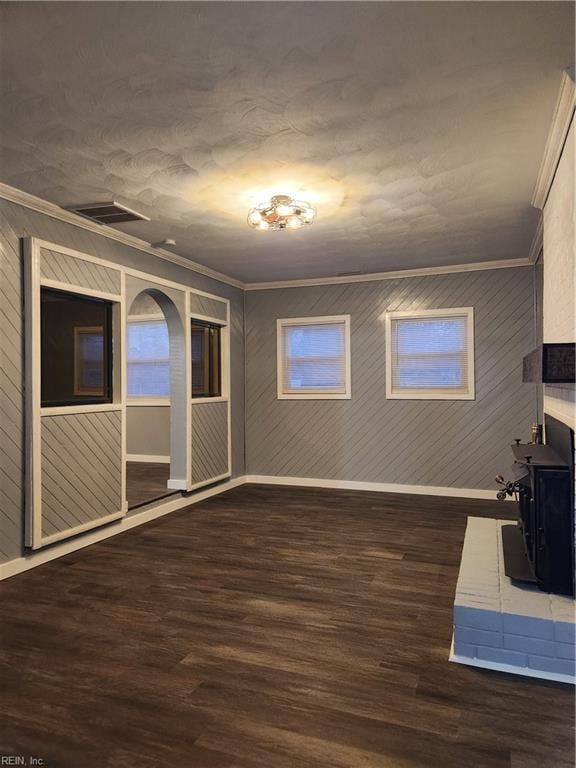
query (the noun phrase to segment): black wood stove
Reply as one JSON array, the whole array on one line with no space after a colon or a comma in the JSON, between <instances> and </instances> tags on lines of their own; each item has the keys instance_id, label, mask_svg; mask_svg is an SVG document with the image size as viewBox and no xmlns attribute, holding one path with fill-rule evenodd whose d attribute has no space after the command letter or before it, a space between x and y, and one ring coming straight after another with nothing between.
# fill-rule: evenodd
<instances>
[{"instance_id":1,"label":"black wood stove","mask_svg":"<svg viewBox=\"0 0 576 768\"><path fill-rule=\"evenodd\" d=\"M546 444L522 444L518 439L512 447L514 462L510 480L506 481L499 475L496 480L504 486L497 494L499 500L514 494L518 501L519 523L502 527L505 572L513 581L533 583L546 592L573 596L575 592L574 550L574 432L568 426L549 416L545 416Z\"/></svg>"}]
</instances>

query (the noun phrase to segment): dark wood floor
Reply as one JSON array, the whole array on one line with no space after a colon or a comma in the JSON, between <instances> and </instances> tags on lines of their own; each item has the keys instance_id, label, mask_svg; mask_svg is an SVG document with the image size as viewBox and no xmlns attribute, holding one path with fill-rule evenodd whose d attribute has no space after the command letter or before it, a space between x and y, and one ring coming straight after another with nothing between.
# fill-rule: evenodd
<instances>
[{"instance_id":1,"label":"dark wood floor","mask_svg":"<svg viewBox=\"0 0 576 768\"><path fill-rule=\"evenodd\" d=\"M126 487L129 510L166 497L176 493L167 488L167 484L170 474L170 465L166 463L127 462L127 482Z\"/></svg>"},{"instance_id":2,"label":"dark wood floor","mask_svg":"<svg viewBox=\"0 0 576 768\"><path fill-rule=\"evenodd\" d=\"M505 505L479 501L257 486L240 488L0 583L1 754L42 756L48 768L518 768L573 768L573 690L568 686L464 667L447 661L451 635L451 609L467 513L502 517Z\"/></svg>"}]
</instances>

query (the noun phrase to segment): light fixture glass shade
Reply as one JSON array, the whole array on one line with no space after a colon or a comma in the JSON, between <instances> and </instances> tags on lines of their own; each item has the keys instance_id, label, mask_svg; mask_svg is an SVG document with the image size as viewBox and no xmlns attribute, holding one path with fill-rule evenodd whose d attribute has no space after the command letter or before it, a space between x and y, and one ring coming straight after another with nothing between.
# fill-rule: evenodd
<instances>
[{"instance_id":1,"label":"light fixture glass shade","mask_svg":"<svg viewBox=\"0 0 576 768\"><path fill-rule=\"evenodd\" d=\"M261 229L297 229L313 222L317 211L308 203L303 201L296 201L286 195L277 195L272 197L269 202L260 204L249 211L247 221L252 228Z\"/></svg>"},{"instance_id":2,"label":"light fixture glass shade","mask_svg":"<svg viewBox=\"0 0 576 768\"><path fill-rule=\"evenodd\" d=\"M261 216L260 211L256 210L257 209L252 209L249 214L248 216L248 220L251 225L258 225L262 219Z\"/></svg>"}]
</instances>

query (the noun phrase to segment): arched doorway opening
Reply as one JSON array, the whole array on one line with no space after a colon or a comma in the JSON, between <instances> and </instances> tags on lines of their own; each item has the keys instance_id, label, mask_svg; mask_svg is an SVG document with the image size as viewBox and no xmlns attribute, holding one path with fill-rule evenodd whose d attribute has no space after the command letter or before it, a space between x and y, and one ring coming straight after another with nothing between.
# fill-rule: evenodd
<instances>
[{"instance_id":1,"label":"arched doorway opening","mask_svg":"<svg viewBox=\"0 0 576 768\"><path fill-rule=\"evenodd\" d=\"M126 483L129 510L152 503L186 488L186 337L180 311L170 296L159 288L134 285L127 296L126 341L127 478Z\"/></svg>"}]
</instances>

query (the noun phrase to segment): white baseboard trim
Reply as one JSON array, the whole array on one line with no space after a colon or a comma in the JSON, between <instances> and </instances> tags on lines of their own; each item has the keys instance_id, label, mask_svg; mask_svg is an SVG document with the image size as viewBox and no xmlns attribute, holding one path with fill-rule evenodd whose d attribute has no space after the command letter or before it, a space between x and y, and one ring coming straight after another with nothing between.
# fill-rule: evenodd
<instances>
[{"instance_id":1,"label":"white baseboard trim","mask_svg":"<svg viewBox=\"0 0 576 768\"><path fill-rule=\"evenodd\" d=\"M536 670L526 667L521 667L495 662L487 661L460 655L454 654L454 641L452 641L449 658L450 662L462 664L468 666L528 677L548 680L575 685L576 679L572 676L560 673L546 672Z\"/></svg>"},{"instance_id":2,"label":"white baseboard trim","mask_svg":"<svg viewBox=\"0 0 576 768\"><path fill-rule=\"evenodd\" d=\"M0 565L0 581L28 570L146 523L175 511L198 503L204 500L244 484L245 476L240 476L218 486L197 493L189 497L181 497L161 503L147 509L122 518L117 522L111 523L102 528L79 536L60 544L56 544L48 549L34 552L7 562Z\"/></svg>"},{"instance_id":3,"label":"white baseboard trim","mask_svg":"<svg viewBox=\"0 0 576 768\"><path fill-rule=\"evenodd\" d=\"M291 477L260 475L246 475L246 482L250 483L325 488L390 493L428 495L491 500L496 500L496 490L489 490L400 484L372 482L338 480L298 477ZM508 497L511 501L513 497Z\"/></svg>"},{"instance_id":4,"label":"white baseboard trim","mask_svg":"<svg viewBox=\"0 0 576 768\"><path fill-rule=\"evenodd\" d=\"M228 472L222 474L194 484L188 488L188 491L191 492L195 491L201 488L223 480L230 477L230 473Z\"/></svg>"},{"instance_id":5,"label":"white baseboard trim","mask_svg":"<svg viewBox=\"0 0 576 768\"><path fill-rule=\"evenodd\" d=\"M170 513L245 484L261 484L287 486L296 486L377 492L428 495L435 495L464 498L495 499L495 491L472 489L351 481L260 475L242 475L205 490L201 490L191 496L186 496L160 503L148 509L122 518L118 521L60 544L56 544L48 549L31 553L0 565L0 581L130 529Z\"/></svg>"},{"instance_id":6,"label":"white baseboard trim","mask_svg":"<svg viewBox=\"0 0 576 768\"><path fill-rule=\"evenodd\" d=\"M176 490L187 491L187 483L186 478L176 478L167 480L167 488L171 490Z\"/></svg>"},{"instance_id":7,"label":"white baseboard trim","mask_svg":"<svg viewBox=\"0 0 576 768\"><path fill-rule=\"evenodd\" d=\"M126 454L126 462L147 463L165 463L169 464L171 460L170 456L158 455L134 454Z\"/></svg>"}]
</instances>

